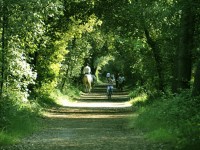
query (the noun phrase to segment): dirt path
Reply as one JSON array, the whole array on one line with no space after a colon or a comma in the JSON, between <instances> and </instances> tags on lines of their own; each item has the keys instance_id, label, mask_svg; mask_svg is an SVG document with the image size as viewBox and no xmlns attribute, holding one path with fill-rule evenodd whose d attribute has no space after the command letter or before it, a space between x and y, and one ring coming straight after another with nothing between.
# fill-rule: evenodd
<instances>
[{"instance_id":1,"label":"dirt path","mask_svg":"<svg viewBox=\"0 0 200 150\"><path fill-rule=\"evenodd\" d=\"M108 101L105 92L105 86L99 86L94 89L92 93L82 95L81 99L74 103L66 103L64 107L49 110L46 114L46 118L42 120L44 127L44 129L40 131L33 134L27 138L23 139L22 142L17 145L5 148L3 149L16 150L147 150L153 149L151 150L161 149L154 145L150 145L144 138L141 132L134 129L129 129L129 121L130 117L134 117L134 114L130 105L126 102L128 98L126 92L115 92L113 99Z\"/></svg>"}]
</instances>

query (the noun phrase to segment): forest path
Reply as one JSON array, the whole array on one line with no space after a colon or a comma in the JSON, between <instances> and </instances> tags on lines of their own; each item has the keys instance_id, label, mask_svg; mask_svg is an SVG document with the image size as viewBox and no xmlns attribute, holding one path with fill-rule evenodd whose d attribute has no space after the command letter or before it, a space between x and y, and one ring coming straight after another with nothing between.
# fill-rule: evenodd
<instances>
[{"instance_id":1,"label":"forest path","mask_svg":"<svg viewBox=\"0 0 200 150\"><path fill-rule=\"evenodd\" d=\"M43 129L22 140L22 142L18 144L11 147L4 148L4 150L154 150L158 149L157 145L153 145L147 142L144 138L141 132L134 129L129 128L129 119L137 115L133 111L131 106L126 102L128 100L128 96L126 92L120 92L114 91L113 99L107 100L105 93L106 85L100 85L102 86L97 86L93 89L92 93L87 94L83 94L79 100L75 103L65 103L66 106L49 110L45 115L46 117L42 120L43 124Z\"/></svg>"}]
</instances>

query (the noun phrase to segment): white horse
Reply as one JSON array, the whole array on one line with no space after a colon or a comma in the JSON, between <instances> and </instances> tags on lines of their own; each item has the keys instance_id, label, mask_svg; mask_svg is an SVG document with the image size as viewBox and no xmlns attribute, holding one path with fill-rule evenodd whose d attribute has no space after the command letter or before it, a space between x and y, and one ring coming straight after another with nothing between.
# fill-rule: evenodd
<instances>
[{"instance_id":1,"label":"white horse","mask_svg":"<svg viewBox=\"0 0 200 150\"><path fill-rule=\"evenodd\" d=\"M85 88L85 92L86 92L90 93L92 88L93 76L91 74L87 74L85 75L84 75L83 79L83 83Z\"/></svg>"}]
</instances>

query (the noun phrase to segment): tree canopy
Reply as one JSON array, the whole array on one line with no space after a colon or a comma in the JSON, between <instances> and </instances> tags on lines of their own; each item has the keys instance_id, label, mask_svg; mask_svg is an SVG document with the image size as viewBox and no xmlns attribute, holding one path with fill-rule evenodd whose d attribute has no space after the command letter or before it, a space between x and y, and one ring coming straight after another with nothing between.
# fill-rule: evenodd
<instances>
[{"instance_id":1,"label":"tree canopy","mask_svg":"<svg viewBox=\"0 0 200 150\"><path fill-rule=\"evenodd\" d=\"M4 116L8 108L7 104L11 102L13 106L26 102L36 101L39 100L43 103L53 90L57 89L61 91L71 85L77 86L81 83L82 69L85 64L89 63L93 72L99 80L108 71L114 74L121 73L125 75L127 83L132 87L143 91L150 96L180 93L183 91L188 90L193 98L200 95L200 23L200 5L199 0L16 0L1 0L0 3L0 106L0 116ZM9 121L4 117L0 117L0 128Z\"/></svg>"},{"instance_id":2,"label":"tree canopy","mask_svg":"<svg viewBox=\"0 0 200 150\"><path fill-rule=\"evenodd\" d=\"M164 92L170 89L175 92L181 89L192 88L193 73L199 58L199 45L197 41L199 40L199 6L198 1L170 0L159 1L135 0L107 0L103 1L97 0L50 0L46 1L42 0L26 0L20 1L6 0L2 0L0 13L1 17L0 31L1 35L1 43L0 47L1 57L1 76L0 89L2 98L6 95L10 95L11 91L22 96L25 100L30 93L41 92L48 93L48 91L60 85L64 86L66 81L70 83L72 79L81 75L81 68L89 61L94 74L102 65L100 59L109 56L114 58L112 67L109 68L113 73L120 72L124 73L132 85L145 87L147 90ZM200 83L195 83L194 92L198 85Z\"/></svg>"}]
</instances>

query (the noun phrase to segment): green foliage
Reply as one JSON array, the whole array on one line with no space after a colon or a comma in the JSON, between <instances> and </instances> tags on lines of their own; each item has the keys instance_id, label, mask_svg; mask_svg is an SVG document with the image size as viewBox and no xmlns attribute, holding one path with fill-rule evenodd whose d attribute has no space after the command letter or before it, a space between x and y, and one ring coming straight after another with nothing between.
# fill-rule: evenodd
<instances>
[{"instance_id":1,"label":"green foliage","mask_svg":"<svg viewBox=\"0 0 200 150\"><path fill-rule=\"evenodd\" d=\"M72 100L76 98L80 97L80 87L76 87L70 84L69 84L64 88L62 93L65 95L66 95Z\"/></svg>"},{"instance_id":2,"label":"green foliage","mask_svg":"<svg viewBox=\"0 0 200 150\"><path fill-rule=\"evenodd\" d=\"M49 95L51 94L47 94L41 93L40 95L39 93L36 99L37 102L41 107L45 108L49 108L59 106L56 102L56 100ZM52 90L51 91L52 93Z\"/></svg>"},{"instance_id":3,"label":"green foliage","mask_svg":"<svg viewBox=\"0 0 200 150\"><path fill-rule=\"evenodd\" d=\"M74 101L74 99L79 98L80 94L80 90L79 87L75 87L69 84L67 84L62 91L62 92L58 89L51 90L51 91L48 95L42 94L38 95L37 100L38 104L44 108L49 108L54 107L65 106L65 104L69 102Z\"/></svg>"},{"instance_id":4,"label":"green foliage","mask_svg":"<svg viewBox=\"0 0 200 150\"><path fill-rule=\"evenodd\" d=\"M146 137L151 141L156 142L154 141L159 142L167 143L168 142L173 145L176 144L176 136L174 136L174 133L173 133L169 130L165 128L159 128L155 130L154 130L148 134L147 135Z\"/></svg>"},{"instance_id":5,"label":"green foliage","mask_svg":"<svg viewBox=\"0 0 200 150\"><path fill-rule=\"evenodd\" d=\"M148 138L154 141L159 142L165 142L163 143L169 142L174 147L178 149L187 149L187 147L191 147L199 146L200 142L200 128L199 124L200 120L199 116L200 116L199 110L200 108L199 101L199 97L193 98L190 96L190 92L185 92L180 93L182 94L165 96L156 100L155 102L150 105L140 108L140 113L136 121L134 121L134 125L143 130L146 134Z\"/></svg>"},{"instance_id":6,"label":"green foliage","mask_svg":"<svg viewBox=\"0 0 200 150\"><path fill-rule=\"evenodd\" d=\"M129 93L129 97L131 98L129 102L133 105L135 106L138 105L136 106L141 106L142 104L142 106L148 101L148 97L147 93L146 93L140 89L138 87L138 90L134 90L133 92Z\"/></svg>"},{"instance_id":7,"label":"green foliage","mask_svg":"<svg viewBox=\"0 0 200 150\"><path fill-rule=\"evenodd\" d=\"M12 100L7 97L1 103L0 107L1 111L0 112L2 117L0 119L1 124L0 127L1 132L0 133L0 144L9 144L17 142L23 137L28 134L32 133L33 131L38 129L39 120L38 118L40 115L41 111L41 107L36 103L22 103Z\"/></svg>"},{"instance_id":8,"label":"green foliage","mask_svg":"<svg viewBox=\"0 0 200 150\"><path fill-rule=\"evenodd\" d=\"M98 1L94 0L47 0L2 0L0 3L0 17L1 21L0 28L0 99L0 121L0 126L4 131L13 128L10 123L16 118L12 118L12 113L19 121L28 120L29 112L33 113L39 111L36 109L23 109L25 101L27 103L36 100L41 106L46 107L57 105L56 99L66 100L73 98L80 94L78 89L74 87L75 81L80 83L81 69L86 62L90 62L92 69L97 76L107 71L124 73L129 84L139 87L130 96L134 98L130 101L135 105L142 106L152 105L144 107L138 122L144 122L148 125L147 130L153 129L149 136L158 139L166 140L172 142L175 138L179 147L187 147L187 143L195 144L199 138L197 133L199 133L199 124L195 124L199 119L199 114L197 110L199 106L197 102L200 98L191 98L188 93L183 92L182 94L163 97L163 95L172 90L172 86L175 82L176 78L176 74L175 70L177 57L175 53L180 46L188 46L180 43L180 35L187 38L189 34L185 34L184 29L181 25L181 19L183 19L183 25L189 23L187 18L184 21L183 8L191 8L189 15L196 17L193 25L195 25L194 32L194 47L188 47L192 55L190 59L194 58L193 62L187 72L191 73L193 65L198 61L199 55L199 11L199 5L197 1L187 2L183 0L179 1L175 0L163 0L156 1L140 0L136 1L132 0L125 1L111 0ZM160 84L164 90L162 94L158 89ZM158 96L162 96L161 100L155 100ZM2 136L6 140L5 132L2 132ZM185 70L185 64L184 67L179 69ZM59 88L62 92L54 89ZM34 107L35 103L29 105ZM79 84L75 84L79 89ZM148 124L144 120L149 120ZM181 52L176 54L180 56Z\"/></svg>"},{"instance_id":9,"label":"green foliage","mask_svg":"<svg viewBox=\"0 0 200 150\"><path fill-rule=\"evenodd\" d=\"M99 72L104 73L104 74L108 71L112 72L113 71L109 68L104 67L111 62L110 61L114 60L114 58L112 56L108 55L107 56L103 56L99 58L96 59L95 64L97 66L96 73L98 82L99 80L99 75L98 77L99 73Z\"/></svg>"}]
</instances>

